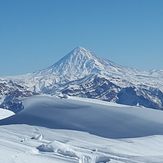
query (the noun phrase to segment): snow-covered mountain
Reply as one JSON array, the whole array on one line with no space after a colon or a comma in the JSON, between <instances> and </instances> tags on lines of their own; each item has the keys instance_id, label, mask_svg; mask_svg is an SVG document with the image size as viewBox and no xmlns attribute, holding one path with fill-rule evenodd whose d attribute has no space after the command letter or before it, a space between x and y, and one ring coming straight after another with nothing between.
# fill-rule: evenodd
<instances>
[{"instance_id":1,"label":"snow-covered mountain","mask_svg":"<svg viewBox=\"0 0 163 163\"><path fill-rule=\"evenodd\" d=\"M24 98L34 95L36 95L37 94L33 92L28 90L23 86L18 84L18 83L13 82L12 80L8 80L1 78L0 79L0 108L3 108L9 110L13 110L14 112L18 112L23 109L23 107L21 103L17 98Z\"/></svg>"},{"instance_id":2,"label":"snow-covered mountain","mask_svg":"<svg viewBox=\"0 0 163 163\"><path fill-rule=\"evenodd\" d=\"M56 94L61 93L66 95L77 96L92 98L100 99L114 102L123 104L144 106L156 109L163 109L163 70L153 70L149 72L141 71L128 67L120 65L108 60L98 57L98 56L82 47L77 47L56 63L48 68L32 73L19 76L9 77L5 80L9 80L22 86L27 90L31 92L37 93Z\"/></svg>"}]
</instances>

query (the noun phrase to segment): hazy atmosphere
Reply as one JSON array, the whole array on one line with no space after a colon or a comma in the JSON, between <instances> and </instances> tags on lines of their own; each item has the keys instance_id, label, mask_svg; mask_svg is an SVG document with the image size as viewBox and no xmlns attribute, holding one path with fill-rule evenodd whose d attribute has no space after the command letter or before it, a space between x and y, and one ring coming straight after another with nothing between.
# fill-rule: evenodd
<instances>
[{"instance_id":1,"label":"hazy atmosphere","mask_svg":"<svg viewBox=\"0 0 163 163\"><path fill-rule=\"evenodd\" d=\"M162 61L163 59L163 48L162 44L163 40L163 16L163 0L101 0L103 1L95 0L40 0L0 0L0 54L1 58L0 71L0 76L17 75L37 71L45 68L53 64L76 47L77 46L81 46L93 52L101 57L105 58L117 63L142 70L163 69Z\"/></svg>"}]
</instances>

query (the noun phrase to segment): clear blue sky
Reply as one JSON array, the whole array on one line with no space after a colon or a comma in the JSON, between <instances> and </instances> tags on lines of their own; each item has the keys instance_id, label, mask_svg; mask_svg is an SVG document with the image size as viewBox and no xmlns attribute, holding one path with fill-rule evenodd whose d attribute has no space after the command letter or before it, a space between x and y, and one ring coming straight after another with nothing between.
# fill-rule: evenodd
<instances>
[{"instance_id":1,"label":"clear blue sky","mask_svg":"<svg viewBox=\"0 0 163 163\"><path fill-rule=\"evenodd\" d=\"M122 65L129 66L140 70L163 69L163 0L0 0L0 76L5 76L22 74L36 71L47 67L53 64L77 46L82 46L100 56Z\"/></svg>"}]
</instances>

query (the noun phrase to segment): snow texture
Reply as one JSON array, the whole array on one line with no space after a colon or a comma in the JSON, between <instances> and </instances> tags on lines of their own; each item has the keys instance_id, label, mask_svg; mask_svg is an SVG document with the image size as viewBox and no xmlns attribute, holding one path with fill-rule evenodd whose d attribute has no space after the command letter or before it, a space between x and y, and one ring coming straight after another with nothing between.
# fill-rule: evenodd
<instances>
[{"instance_id":1,"label":"snow texture","mask_svg":"<svg viewBox=\"0 0 163 163\"><path fill-rule=\"evenodd\" d=\"M162 112L157 110L145 109L137 107L132 107L94 100L84 99L83 98L59 99L48 96L33 96L23 101L25 109L13 116L0 120L0 138L0 157L1 155L0 163L30 163L28 162L43 163L47 162L51 163L109 163L162 163L163 157L163 131L162 133L163 116ZM0 113L3 112L1 109Z\"/></svg>"},{"instance_id":2,"label":"snow texture","mask_svg":"<svg viewBox=\"0 0 163 163\"><path fill-rule=\"evenodd\" d=\"M69 83L69 82L81 79L89 75L96 74L106 77L113 78L122 79L127 81L128 82L124 83L126 87L129 82L134 84L135 85L146 85L150 87L154 87L163 90L163 71L161 70L151 70L150 72L142 71L128 67L117 64L109 60L101 58L96 55L90 51L84 48L79 46L80 47L77 47L56 63L53 65L43 70L36 72L18 76L11 77L7 77L7 79L11 79L14 81L24 85L29 89L37 92L41 91L45 92L52 89L56 89L56 87L61 86L61 85Z\"/></svg>"},{"instance_id":3,"label":"snow texture","mask_svg":"<svg viewBox=\"0 0 163 163\"><path fill-rule=\"evenodd\" d=\"M0 108L0 119L4 119L13 115L15 114L11 111L4 109Z\"/></svg>"},{"instance_id":4,"label":"snow texture","mask_svg":"<svg viewBox=\"0 0 163 163\"><path fill-rule=\"evenodd\" d=\"M127 138L147 136L163 134L163 113L156 110L146 109L138 107L127 107L113 106L108 103L100 104L84 99L84 101L75 99L60 99L48 96L41 95L43 96L33 96L23 101L25 109L15 115L0 121L0 124L24 124L40 126L46 127L54 129L65 129L82 131L91 133L92 134L109 138Z\"/></svg>"}]
</instances>

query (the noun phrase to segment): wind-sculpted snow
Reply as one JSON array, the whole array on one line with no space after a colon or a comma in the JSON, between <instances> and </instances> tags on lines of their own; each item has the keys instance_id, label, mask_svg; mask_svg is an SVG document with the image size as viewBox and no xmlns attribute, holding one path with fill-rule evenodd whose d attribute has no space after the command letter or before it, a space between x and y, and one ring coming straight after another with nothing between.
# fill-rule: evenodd
<instances>
[{"instance_id":1,"label":"wind-sculpted snow","mask_svg":"<svg viewBox=\"0 0 163 163\"><path fill-rule=\"evenodd\" d=\"M106 102L99 103L95 100L88 101L90 100L64 99L59 99L48 96L34 96L22 101L25 109L15 115L8 118L0 121L0 125L15 124L25 124L46 127L56 129L62 129L75 130L87 132L96 135L109 138L127 138L138 137L163 134L163 112L155 110L141 108L139 107L133 107L125 106L123 107L118 105L113 106Z\"/></svg>"},{"instance_id":2,"label":"wind-sculpted snow","mask_svg":"<svg viewBox=\"0 0 163 163\"><path fill-rule=\"evenodd\" d=\"M38 163L117 163L162 163L163 157L163 115L162 111L155 110L137 107L131 107L97 100L74 97L70 97L67 99L60 99L49 96L34 96L23 100L24 110L23 110L15 115L2 120L0 120L0 162L5 163L27 163L31 162ZM3 114L3 110L0 109L0 114Z\"/></svg>"}]
</instances>

